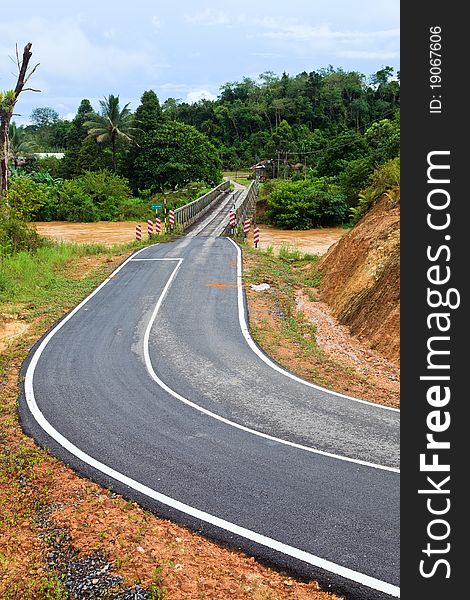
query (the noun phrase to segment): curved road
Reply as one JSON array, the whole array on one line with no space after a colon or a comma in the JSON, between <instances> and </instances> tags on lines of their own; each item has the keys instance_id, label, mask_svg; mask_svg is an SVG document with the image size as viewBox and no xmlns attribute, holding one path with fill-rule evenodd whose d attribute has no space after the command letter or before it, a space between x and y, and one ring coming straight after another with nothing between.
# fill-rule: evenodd
<instances>
[{"instance_id":1,"label":"curved road","mask_svg":"<svg viewBox=\"0 0 470 600\"><path fill-rule=\"evenodd\" d=\"M384 598L399 595L399 485L398 462L399 412L316 388L288 375L263 355L247 335L245 310L240 283L241 266L239 249L229 239L200 236L146 248L135 254L35 347L25 367L24 396L19 406L24 429L79 471L164 515L305 577L314 577L353 598Z\"/></svg>"}]
</instances>

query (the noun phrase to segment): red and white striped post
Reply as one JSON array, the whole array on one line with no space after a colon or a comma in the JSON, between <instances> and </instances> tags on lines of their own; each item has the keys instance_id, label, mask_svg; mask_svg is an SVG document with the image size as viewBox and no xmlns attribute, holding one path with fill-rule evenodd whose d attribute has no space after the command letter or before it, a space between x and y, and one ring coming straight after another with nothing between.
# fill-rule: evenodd
<instances>
[{"instance_id":1,"label":"red and white striped post","mask_svg":"<svg viewBox=\"0 0 470 600\"><path fill-rule=\"evenodd\" d=\"M147 223L148 227L147 226L148 235L150 238L153 234L153 221L152 219L148 219Z\"/></svg>"},{"instance_id":2,"label":"red and white striped post","mask_svg":"<svg viewBox=\"0 0 470 600\"><path fill-rule=\"evenodd\" d=\"M155 230L158 235L161 233L161 222L160 218L156 217L155 220Z\"/></svg>"},{"instance_id":3,"label":"red and white striped post","mask_svg":"<svg viewBox=\"0 0 470 600\"><path fill-rule=\"evenodd\" d=\"M254 245L256 249L258 246L259 241L260 237L260 232L259 227L255 227L254 230Z\"/></svg>"},{"instance_id":4,"label":"red and white striped post","mask_svg":"<svg viewBox=\"0 0 470 600\"><path fill-rule=\"evenodd\" d=\"M172 209L170 209L169 212L169 221L171 232L173 232L175 221L175 211Z\"/></svg>"},{"instance_id":5,"label":"red and white striped post","mask_svg":"<svg viewBox=\"0 0 470 600\"><path fill-rule=\"evenodd\" d=\"M139 224L140 225L136 225L135 236L137 241L141 241L142 237L141 229L141 225Z\"/></svg>"},{"instance_id":6,"label":"red and white striped post","mask_svg":"<svg viewBox=\"0 0 470 600\"><path fill-rule=\"evenodd\" d=\"M236 216L234 211L231 211L230 214L229 221L231 229L231 233L233 236L235 228L236 224Z\"/></svg>"},{"instance_id":7,"label":"red and white striped post","mask_svg":"<svg viewBox=\"0 0 470 600\"><path fill-rule=\"evenodd\" d=\"M250 230L251 223L250 219L245 219L243 226L243 233L245 237L245 239Z\"/></svg>"}]
</instances>

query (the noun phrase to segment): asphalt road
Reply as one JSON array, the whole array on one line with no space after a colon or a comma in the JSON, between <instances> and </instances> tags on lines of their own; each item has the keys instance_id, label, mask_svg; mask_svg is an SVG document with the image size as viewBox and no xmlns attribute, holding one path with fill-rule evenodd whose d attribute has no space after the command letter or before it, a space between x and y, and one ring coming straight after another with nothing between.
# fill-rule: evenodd
<instances>
[{"instance_id":1,"label":"asphalt road","mask_svg":"<svg viewBox=\"0 0 470 600\"><path fill-rule=\"evenodd\" d=\"M239 288L240 260L238 249L229 239L198 236L148 248L133 256L109 280L34 347L24 368L25 384L19 411L24 429L43 445L84 474L135 499L160 514L199 529L211 537L243 549L280 568L286 568L304 577L314 577L353 598L382 598L399 595L399 489L398 458L399 412L315 388L287 375L261 353L243 330L245 320L243 297Z\"/></svg>"}]
</instances>

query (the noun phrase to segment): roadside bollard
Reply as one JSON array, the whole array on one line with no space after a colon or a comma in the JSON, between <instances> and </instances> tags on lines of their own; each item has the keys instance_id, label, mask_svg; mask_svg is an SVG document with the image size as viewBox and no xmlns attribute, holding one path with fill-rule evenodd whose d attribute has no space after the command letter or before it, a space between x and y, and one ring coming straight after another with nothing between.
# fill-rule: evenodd
<instances>
[{"instance_id":1,"label":"roadside bollard","mask_svg":"<svg viewBox=\"0 0 470 600\"><path fill-rule=\"evenodd\" d=\"M141 230L141 225L136 225L135 236L137 241L141 241L142 237Z\"/></svg>"},{"instance_id":2,"label":"roadside bollard","mask_svg":"<svg viewBox=\"0 0 470 600\"><path fill-rule=\"evenodd\" d=\"M161 232L161 223L160 218L156 217L155 220L155 226L156 234L158 234L158 236Z\"/></svg>"},{"instance_id":3,"label":"roadside bollard","mask_svg":"<svg viewBox=\"0 0 470 600\"><path fill-rule=\"evenodd\" d=\"M245 219L244 223L243 224L243 233L245 240L248 234L250 230L250 223L251 225L250 219Z\"/></svg>"},{"instance_id":4,"label":"roadside bollard","mask_svg":"<svg viewBox=\"0 0 470 600\"><path fill-rule=\"evenodd\" d=\"M148 219L147 223L148 225L148 235L150 238L153 234L153 223L152 219Z\"/></svg>"},{"instance_id":5,"label":"roadside bollard","mask_svg":"<svg viewBox=\"0 0 470 600\"><path fill-rule=\"evenodd\" d=\"M254 245L256 249L258 246L259 241L260 237L260 232L259 227L255 227L254 230Z\"/></svg>"}]
</instances>

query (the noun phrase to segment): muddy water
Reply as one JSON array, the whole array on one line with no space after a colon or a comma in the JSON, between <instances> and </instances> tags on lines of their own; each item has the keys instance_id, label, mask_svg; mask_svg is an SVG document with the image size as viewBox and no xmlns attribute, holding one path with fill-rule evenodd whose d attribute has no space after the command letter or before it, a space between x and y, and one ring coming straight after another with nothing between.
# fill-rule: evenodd
<instances>
[{"instance_id":1,"label":"muddy water","mask_svg":"<svg viewBox=\"0 0 470 600\"><path fill-rule=\"evenodd\" d=\"M80 243L101 243L107 245L129 242L135 239L135 222L108 222L86 223L52 222L37 222L36 226L39 234L61 241L70 241ZM288 245L297 248L303 252L322 254L345 233L346 229L338 228L313 229L304 231L282 230L260 224L260 248L271 246L277 251L282 245ZM142 235L146 236L146 223L142 221ZM252 241L252 231L248 239Z\"/></svg>"},{"instance_id":2,"label":"muddy water","mask_svg":"<svg viewBox=\"0 0 470 600\"><path fill-rule=\"evenodd\" d=\"M60 241L69 241L79 243L99 243L107 245L129 242L135 240L135 222L106 222L84 223L56 222L39 222L35 224L39 233L44 236ZM142 235L146 233L146 223L142 222Z\"/></svg>"},{"instance_id":3,"label":"muddy water","mask_svg":"<svg viewBox=\"0 0 470 600\"><path fill-rule=\"evenodd\" d=\"M271 245L276 250L284 245L288 245L296 248L306 253L319 254L323 254L327 251L329 247L342 237L347 231L342 228L334 228L312 229L303 231L289 230L281 230L265 225L259 225L260 231L260 240L259 247L263 249ZM252 242L252 235L248 237Z\"/></svg>"}]
</instances>

